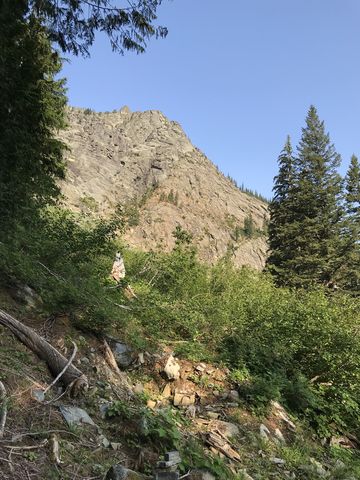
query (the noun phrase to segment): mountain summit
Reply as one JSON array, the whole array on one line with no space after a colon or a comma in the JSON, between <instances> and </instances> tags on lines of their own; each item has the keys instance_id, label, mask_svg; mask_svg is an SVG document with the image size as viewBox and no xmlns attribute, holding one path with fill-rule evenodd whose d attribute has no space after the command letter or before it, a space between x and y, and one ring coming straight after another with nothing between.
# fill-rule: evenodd
<instances>
[{"instance_id":1,"label":"mountain summit","mask_svg":"<svg viewBox=\"0 0 360 480\"><path fill-rule=\"evenodd\" d=\"M230 252L236 265L249 265L258 269L263 268L267 247L264 229L267 218L267 206L265 202L243 192L221 173L217 168L198 148L194 147L178 123L167 119L160 111L131 112L127 106L115 112L97 113L90 110L70 107L68 113L68 128L61 136L69 146L67 179L61 186L70 208L104 215L120 203L127 206L132 213L129 229L124 237L129 245L147 250L153 249L170 250L175 242L172 233L178 225L190 233L202 259L211 263Z\"/></svg>"}]
</instances>

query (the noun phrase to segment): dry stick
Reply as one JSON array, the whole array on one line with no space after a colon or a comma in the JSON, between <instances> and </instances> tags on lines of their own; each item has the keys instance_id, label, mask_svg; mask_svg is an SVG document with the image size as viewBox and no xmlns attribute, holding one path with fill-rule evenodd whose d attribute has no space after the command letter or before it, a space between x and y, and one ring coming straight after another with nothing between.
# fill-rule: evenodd
<instances>
[{"instance_id":1,"label":"dry stick","mask_svg":"<svg viewBox=\"0 0 360 480\"><path fill-rule=\"evenodd\" d=\"M8 448L12 450L32 450L45 447L48 444L48 440L46 439L38 445L26 446L21 446L7 445L3 445L4 448Z\"/></svg>"},{"instance_id":2,"label":"dry stick","mask_svg":"<svg viewBox=\"0 0 360 480\"><path fill-rule=\"evenodd\" d=\"M191 471L189 470L187 473L180 477L180 479L182 479L188 477L190 475Z\"/></svg>"},{"instance_id":3,"label":"dry stick","mask_svg":"<svg viewBox=\"0 0 360 480\"><path fill-rule=\"evenodd\" d=\"M50 436L51 457L52 461L57 465L61 465L63 463L60 458L60 455L59 442L55 433L52 433Z\"/></svg>"},{"instance_id":4,"label":"dry stick","mask_svg":"<svg viewBox=\"0 0 360 480\"><path fill-rule=\"evenodd\" d=\"M21 434L14 435L11 440L13 442L18 441L22 438L28 436L36 436L49 434L58 433L62 433L79 438L79 435L67 430L61 430L53 429L55 430L50 430L35 432L29 432Z\"/></svg>"},{"instance_id":5,"label":"dry stick","mask_svg":"<svg viewBox=\"0 0 360 480\"><path fill-rule=\"evenodd\" d=\"M44 402L44 405L49 405L53 404L59 400L68 393L68 391L72 389L73 384L70 384L61 394L54 398L46 402Z\"/></svg>"},{"instance_id":6,"label":"dry stick","mask_svg":"<svg viewBox=\"0 0 360 480\"><path fill-rule=\"evenodd\" d=\"M134 395L132 391L131 387L127 380L125 375L124 374L119 368L113 353L106 339L103 339L103 352L105 359L107 363L117 374L121 380L122 386L130 397L133 397Z\"/></svg>"},{"instance_id":7,"label":"dry stick","mask_svg":"<svg viewBox=\"0 0 360 480\"><path fill-rule=\"evenodd\" d=\"M64 367L62 371L61 371L50 385L43 391L44 397L48 391L53 387L62 376L65 373L72 363L76 355L78 348L77 350L77 345L72 341L71 343L73 344L74 348L73 352L67 363Z\"/></svg>"},{"instance_id":8,"label":"dry stick","mask_svg":"<svg viewBox=\"0 0 360 480\"><path fill-rule=\"evenodd\" d=\"M0 410L0 438L3 438L7 416L7 403L6 390L4 385L0 380L0 399L2 403Z\"/></svg>"},{"instance_id":9,"label":"dry stick","mask_svg":"<svg viewBox=\"0 0 360 480\"><path fill-rule=\"evenodd\" d=\"M66 280L60 275L51 271L48 267L39 261L37 263L45 269L49 274L53 276L58 280L60 280L66 283Z\"/></svg>"},{"instance_id":10,"label":"dry stick","mask_svg":"<svg viewBox=\"0 0 360 480\"><path fill-rule=\"evenodd\" d=\"M125 310L132 310L132 308L128 306L120 304L114 302L114 305Z\"/></svg>"},{"instance_id":11,"label":"dry stick","mask_svg":"<svg viewBox=\"0 0 360 480\"><path fill-rule=\"evenodd\" d=\"M0 457L0 461L3 461L9 463L13 463L11 461L2 457Z\"/></svg>"},{"instance_id":12,"label":"dry stick","mask_svg":"<svg viewBox=\"0 0 360 480\"><path fill-rule=\"evenodd\" d=\"M13 454L13 449L11 449L9 453L9 467L12 474L14 472L14 468L11 458L12 452Z\"/></svg>"},{"instance_id":13,"label":"dry stick","mask_svg":"<svg viewBox=\"0 0 360 480\"><path fill-rule=\"evenodd\" d=\"M103 340L103 351L105 359L108 364L117 374L122 375L122 373L119 368L113 353L109 346L108 342L104 338Z\"/></svg>"}]
</instances>

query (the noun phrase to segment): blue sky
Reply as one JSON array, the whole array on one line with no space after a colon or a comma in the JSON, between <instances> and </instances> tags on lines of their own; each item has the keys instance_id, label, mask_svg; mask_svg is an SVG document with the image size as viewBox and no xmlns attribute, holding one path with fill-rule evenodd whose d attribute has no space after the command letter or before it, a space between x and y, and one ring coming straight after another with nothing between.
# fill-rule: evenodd
<instances>
[{"instance_id":1,"label":"blue sky","mask_svg":"<svg viewBox=\"0 0 360 480\"><path fill-rule=\"evenodd\" d=\"M272 181L277 172L277 159L288 133L297 144L309 105L314 103L343 161L342 174L346 171L352 152L360 156L360 0L220 0L165 0L159 10L159 23L169 27L169 35L165 40L150 41L146 54L138 55L129 53L122 57L112 52L107 39L99 35L91 53L91 59L73 58L64 67L64 74L68 80L68 97L71 105L91 108L100 111L109 111L127 105L133 110L157 109L180 123L191 140L226 174L267 196L271 197Z\"/></svg>"}]
</instances>

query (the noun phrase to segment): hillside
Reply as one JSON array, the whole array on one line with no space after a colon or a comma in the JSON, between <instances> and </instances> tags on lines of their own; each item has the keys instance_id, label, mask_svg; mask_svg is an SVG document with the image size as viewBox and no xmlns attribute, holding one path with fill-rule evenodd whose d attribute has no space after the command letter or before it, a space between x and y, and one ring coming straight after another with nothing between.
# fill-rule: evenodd
<instances>
[{"instance_id":1,"label":"hillside","mask_svg":"<svg viewBox=\"0 0 360 480\"><path fill-rule=\"evenodd\" d=\"M332 480L355 480L359 471L355 441L343 436L333 437L330 445L320 445L305 425L287 412L278 402L272 401L264 416L259 417L245 407L236 383L227 368L207 362L192 361L172 356L168 345L154 352L130 349L120 340L110 342L121 371L109 361L103 342L99 337L75 329L68 315L59 315L51 319L43 317L24 297L21 304L15 302L6 291L0 290L1 305L14 315L43 336L68 358L75 342L79 348L74 362L88 380L89 388L74 397L71 390L59 382L49 391L44 390L53 380L44 362L17 340L10 331L0 325L0 344L1 378L6 387L8 414L0 444L0 477L4 480L42 479L65 480L171 480L183 478L190 480L285 480L289 479L310 480L325 478ZM181 463L174 468L160 469L158 463L167 451L180 451Z\"/></svg>"},{"instance_id":2,"label":"hillside","mask_svg":"<svg viewBox=\"0 0 360 480\"><path fill-rule=\"evenodd\" d=\"M68 204L75 209L104 215L118 204L128 205L132 212L131 226L124 239L131 246L147 250L170 251L174 244L172 233L177 225L191 233L202 259L212 263L223 256L230 247L235 265L249 265L259 269L263 267L267 248L265 236L258 232L250 238L243 234L244 220L251 215L255 229L262 230L267 213L266 203L242 192L232 184L200 150L194 147L178 123L168 120L160 111L132 112L126 107L111 113L99 113L77 108L70 108L68 112L69 127L62 136L70 148L67 179L62 188Z\"/></svg>"}]
</instances>

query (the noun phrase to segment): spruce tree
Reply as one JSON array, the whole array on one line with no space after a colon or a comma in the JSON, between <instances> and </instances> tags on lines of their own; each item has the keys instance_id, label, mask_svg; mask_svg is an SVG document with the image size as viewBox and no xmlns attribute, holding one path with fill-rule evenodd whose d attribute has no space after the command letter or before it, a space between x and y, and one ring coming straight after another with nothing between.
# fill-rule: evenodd
<instances>
[{"instance_id":1,"label":"spruce tree","mask_svg":"<svg viewBox=\"0 0 360 480\"><path fill-rule=\"evenodd\" d=\"M64 120L66 100L63 81L55 79L61 67L60 57L52 49L46 32L37 19L28 15L25 1L13 2L5 1L0 8L0 117L2 121L0 132L0 227L2 236L18 222L23 222L45 205L55 201L60 191L56 181L64 176L64 164L62 155L64 146L56 137L58 130L64 127Z\"/></svg>"},{"instance_id":2,"label":"spruce tree","mask_svg":"<svg viewBox=\"0 0 360 480\"><path fill-rule=\"evenodd\" d=\"M345 289L360 293L360 166L357 157L353 154L348 171L345 178L345 206L345 218L343 231L344 243L343 263L339 273L339 283Z\"/></svg>"},{"instance_id":3,"label":"spruce tree","mask_svg":"<svg viewBox=\"0 0 360 480\"><path fill-rule=\"evenodd\" d=\"M20 2L26 3L30 13L41 20L46 29L49 39L60 47L63 52L69 52L75 55L89 55L89 49L94 43L97 31L101 31L109 38L112 49L122 54L126 51L134 51L142 54L146 49L148 40L153 38L166 37L168 28L156 25L157 11L163 0L138 0L123 2L115 0L0 0L14 4Z\"/></svg>"},{"instance_id":4,"label":"spruce tree","mask_svg":"<svg viewBox=\"0 0 360 480\"><path fill-rule=\"evenodd\" d=\"M273 189L274 195L269 205L270 220L268 227L270 253L267 262L266 267L274 276L279 284L289 284L292 273L287 266L293 255L293 246L292 233L294 196L296 187L296 179L295 162L290 137L288 136L284 147L278 158L279 171L278 175L274 178L274 185Z\"/></svg>"},{"instance_id":5,"label":"spruce tree","mask_svg":"<svg viewBox=\"0 0 360 480\"><path fill-rule=\"evenodd\" d=\"M298 148L298 155L294 159L289 140L279 158L279 175L275 178L274 197L270 205L270 223L269 228L270 254L267 264L268 269L275 275L278 284L299 287L309 287L315 284L326 284L332 280L339 266L341 254L341 243L340 239L342 215L340 200L342 182L337 170L341 159L330 140L329 135L325 133L324 122L320 121L315 107L311 106L308 113Z\"/></svg>"},{"instance_id":6,"label":"spruce tree","mask_svg":"<svg viewBox=\"0 0 360 480\"><path fill-rule=\"evenodd\" d=\"M341 184L341 178L337 172L341 159L325 130L324 122L319 119L315 106L311 106L306 119L306 125L302 132L302 136L298 148L297 166L298 176L298 186L294 211L296 218L296 254L291 264L295 274L295 285L306 287L316 283L325 284L332 280L339 263L340 249L340 229L342 212L340 206Z\"/></svg>"}]
</instances>

